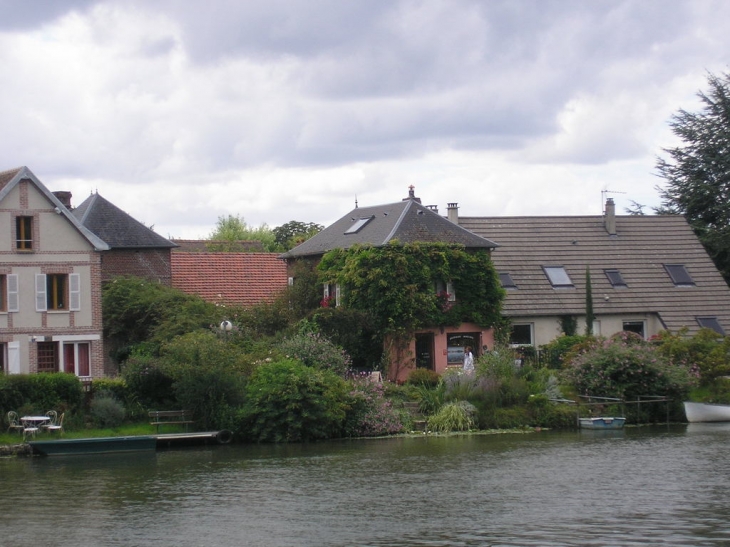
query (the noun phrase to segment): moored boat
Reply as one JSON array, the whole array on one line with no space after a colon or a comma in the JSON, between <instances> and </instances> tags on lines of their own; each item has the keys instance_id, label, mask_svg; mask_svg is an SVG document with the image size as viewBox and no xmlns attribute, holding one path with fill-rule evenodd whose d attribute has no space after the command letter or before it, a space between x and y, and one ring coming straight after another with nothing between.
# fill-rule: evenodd
<instances>
[{"instance_id":1,"label":"moored boat","mask_svg":"<svg viewBox=\"0 0 730 547\"><path fill-rule=\"evenodd\" d=\"M589 418L579 418L579 422L581 429L596 429L600 430L615 429L622 429L626 421L624 417L591 417Z\"/></svg>"},{"instance_id":2,"label":"moored boat","mask_svg":"<svg viewBox=\"0 0 730 547\"><path fill-rule=\"evenodd\" d=\"M46 456L78 455L152 451L156 451L157 440L155 436L130 436L126 437L106 437L71 439L61 439L29 442L34 454Z\"/></svg>"},{"instance_id":3,"label":"moored boat","mask_svg":"<svg viewBox=\"0 0 730 547\"><path fill-rule=\"evenodd\" d=\"M685 413L688 422L692 423L703 422L725 422L730 421L730 405L708 403L684 402Z\"/></svg>"}]
</instances>

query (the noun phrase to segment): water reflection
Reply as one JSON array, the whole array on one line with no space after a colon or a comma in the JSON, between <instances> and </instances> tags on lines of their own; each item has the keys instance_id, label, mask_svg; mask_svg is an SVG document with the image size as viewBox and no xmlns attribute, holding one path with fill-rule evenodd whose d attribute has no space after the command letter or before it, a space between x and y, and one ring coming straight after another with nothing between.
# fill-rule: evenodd
<instances>
[{"instance_id":1,"label":"water reflection","mask_svg":"<svg viewBox=\"0 0 730 547\"><path fill-rule=\"evenodd\" d=\"M60 545L293 546L640 545L722 545L730 543L728 525L730 466L724 458L730 427L699 427L685 426L628 429L616 432L582 432L405 438L299 445L210 447L122 457L0 460L0 477L2 481L0 535L12 546Z\"/></svg>"}]
</instances>

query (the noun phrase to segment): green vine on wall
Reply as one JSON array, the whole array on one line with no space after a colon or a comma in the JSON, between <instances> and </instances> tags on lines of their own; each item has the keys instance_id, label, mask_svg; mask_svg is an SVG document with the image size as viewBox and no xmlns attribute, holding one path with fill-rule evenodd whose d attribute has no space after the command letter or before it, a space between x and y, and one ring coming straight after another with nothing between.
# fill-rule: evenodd
<instances>
[{"instance_id":1,"label":"green vine on wall","mask_svg":"<svg viewBox=\"0 0 730 547\"><path fill-rule=\"evenodd\" d=\"M381 247L363 246L332 250L324 255L318 267L321 283L340 284L342 305L371 313L383 334L401 336L408 335L418 329L437 326L457 326L463 322L472 322L486 328L497 325L501 319L501 307L505 294L488 252L481 250L468 250L462 246L435 243L400 244L396 242ZM445 305L444 292L436 289L448 282L454 287L456 300Z\"/></svg>"}]
</instances>

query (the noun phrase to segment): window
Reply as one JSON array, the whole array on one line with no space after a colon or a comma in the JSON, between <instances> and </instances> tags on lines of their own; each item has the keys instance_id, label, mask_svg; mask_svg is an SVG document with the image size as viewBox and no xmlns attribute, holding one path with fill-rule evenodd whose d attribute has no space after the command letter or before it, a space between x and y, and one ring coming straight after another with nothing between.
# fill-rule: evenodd
<instances>
[{"instance_id":1,"label":"window","mask_svg":"<svg viewBox=\"0 0 730 547\"><path fill-rule=\"evenodd\" d=\"M618 288L627 287L627 285L623 279L621 274L619 270L615 269L606 269L604 271L609 281L614 288Z\"/></svg>"},{"instance_id":2,"label":"window","mask_svg":"<svg viewBox=\"0 0 730 547\"><path fill-rule=\"evenodd\" d=\"M477 357L480 339L480 333L476 332L472 333L447 333L447 365L459 365L463 364L465 349L467 347L471 347L473 354Z\"/></svg>"},{"instance_id":3,"label":"window","mask_svg":"<svg viewBox=\"0 0 730 547\"><path fill-rule=\"evenodd\" d=\"M324 286L322 306L325 307L339 307L340 303L340 288L339 284L325 284Z\"/></svg>"},{"instance_id":4,"label":"window","mask_svg":"<svg viewBox=\"0 0 730 547\"><path fill-rule=\"evenodd\" d=\"M33 249L33 238L32 236L33 218L29 216L16 216L16 250L29 251Z\"/></svg>"},{"instance_id":5,"label":"window","mask_svg":"<svg viewBox=\"0 0 730 547\"><path fill-rule=\"evenodd\" d=\"M502 287L508 290L512 290L517 289L517 287L511 276L510 272L500 272L499 277Z\"/></svg>"},{"instance_id":6,"label":"window","mask_svg":"<svg viewBox=\"0 0 730 547\"><path fill-rule=\"evenodd\" d=\"M544 266L543 269L550 282L554 288L573 288L574 286L568 274L562 266Z\"/></svg>"},{"instance_id":7,"label":"window","mask_svg":"<svg viewBox=\"0 0 730 547\"><path fill-rule=\"evenodd\" d=\"M622 330L635 333L639 335L643 338L646 338L645 333L645 326L644 321L624 321L622 325Z\"/></svg>"},{"instance_id":8,"label":"window","mask_svg":"<svg viewBox=\"0 0 730 547\"><path fill-rule=\"evenodd\" d=\"M38 372L58 372L57 342L55 342L37 342L38 364Z\"/></svg>"},{"instance_id":9,"label":"window","mask_svg":"<svg viewBox=\"0 0 730 547\"><path fill-rule=\"evenodd\" d=\"M74 374L81 377L90 376L90 344L87 342L75 342L69 343L63 343L63 370L68 373Z\"/></svg>"},{"instance_id":10,"label":"window","mask_svg":"<svg viewBox=\"0 0 730 547\"><path fill-rule=\"evenodd\" d=\"M533 345L533 331L532 324L528 323L526 324L513 324L511 329L510 340L510 345L516 346Z\"/></svg>"},{"instance_id":11,"label":"window","mask_svg":"<svg viewBox=\"0 0 730 547\"><path fill-rule=\"evenodd\" d=\"M81 307L80 302L81 293L80 286L80 274L36 274L36 311L79 311Z\"/></svg>"},{"instance_id":12,"label":"window","mask_svg":"<svg viewBox=\"0 0 730 547\"><path fill-rule=\"evenodd\" d=\"M719 334L724 336L725 332L716 317L696 317L697 321L700 327L705 328L711 329Z\"/></svg>"},{"instance_id":13,"label":"window","mask_svg":"<svg viewBox=\"0 0 730 547\"><path fill-rule=\"evenodd\" d=\"M435 284L435 291L437 295L442 296L446 296L446 300L449 302L456 302L455 290L453 282L449 281L445 282L441 281L437 281Z\"/></svg>"},{"instance_id":14,"label":"window","mask_svg":"<svg viewBox=\"0 0 730 547\"><path fill-rule=\"evenodd\" d=\"M684 265L674 264L665 264L664 266L667 272L676 286L694 286L695 284Z\"/></svg>"},{"instance_id":15,"label":"window","mask_svg":"<svg viewBox=\"0 0 730 547\"><path fill-rule=\"evenodd\" d=\"M352 225L343 233L345 234L352 234L356 233L364 227L374 216L370 216L365 218L353 219L354 221Z\"/></svg>"}]
</instances>

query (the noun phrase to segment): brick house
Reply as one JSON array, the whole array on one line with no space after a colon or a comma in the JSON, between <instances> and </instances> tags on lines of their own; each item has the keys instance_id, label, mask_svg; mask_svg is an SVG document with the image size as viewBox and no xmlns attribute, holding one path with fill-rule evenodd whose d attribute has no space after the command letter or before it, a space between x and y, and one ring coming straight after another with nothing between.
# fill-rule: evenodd
<instances>
[{"instance_id":1,"label":"brick house","mask_svg":"<svg viewBox=\"0 0 730 547\"><path fill-rule=\"evenodd\" d=\"M156 281L168 286L172 285L171 250L178 245L161 236L117 207L97 193L93 193L77 207L71 209L70 196L65 206L72 211L72 215L86 228L108 244L109 250L102 253L101 261L102 284L116 277L124 275L130 275Z\"/></svg>"},{"instance_id":2,"label":"brick house","mask_svg":"<svg viewBox=\"0 0 730 547\"><path fill-rule=\"evenodd\" d=\"M401 244L414 243L444 243L462 246L468 250L483 250L491 253L498 245L494 242L471 232L439 214L434 206L423 206L410 186L409 196L399 202L377 206L356 208L302 244L281 255L291 269L299 260L317 264L325 253L333 249L346 249L356 245L384 246L396 241ZM493 329L466 322L455 326L435 326L417 330L406 351L407 363L394 355L390 356L391 368L389 375L391 380L403 381L414 368L426 368L442 374L449 366L461 366L465 347L471 346L475 355L479 355L484 347L493 347L494 341ZM322 290L323 298L339 306L340 287L325 285ZM460 298L458 291L449 286L449 280L443 280L442 286L435 282L433 289L436 293L443 291L454 299ZM449 204L449 217L457 214L455 204Z\"/></svg>"},{"instance_id":3,"label":"brick house","mask_svg":"<svg viewBox=\"0 0 730 547\"><path fill-rule=\"evenodd\" d=\"M58 196L48 190L26 166L0 173L0 224L4 226L0 239L0 363L3 373L27 373L65 371L87 379L104 376L101 299L101 256L110 246L80 223Z\"/></svg>"}]
</instances>

